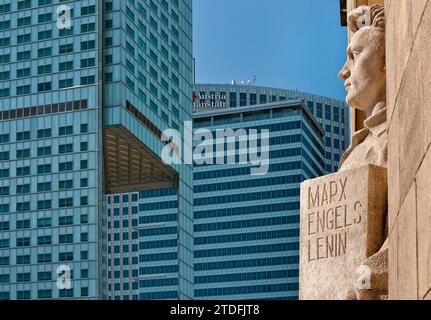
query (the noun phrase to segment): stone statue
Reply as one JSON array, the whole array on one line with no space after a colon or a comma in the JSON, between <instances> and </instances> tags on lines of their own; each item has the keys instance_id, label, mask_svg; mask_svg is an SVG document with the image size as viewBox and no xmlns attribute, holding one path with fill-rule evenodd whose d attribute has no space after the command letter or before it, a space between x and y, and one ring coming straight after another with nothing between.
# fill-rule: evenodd
<instances>
[{"instance_id":1,"label":"stone statue","mask_svg":"<svg viewBox=\"0 0 431 320\"><path fill-rule=\"evenodd\" d=\"M354 133L351 145L342 157L339 171L350 170L366 164L371 164L387 168L388 157L387 153L386 88L385 43L385 24L384 7L379 5L362 6L352 11L348 17L348 25L351 32L353 32L347 51L348 58L346 63L338 75L344 80L347 93L347 102L350 107L364 111L368 117L364 122L364 128ZM388 283L387 266L387 240L379 252L365 260L363 264L371 269L371 288L365 289L351 288L346 299L374 300L387 298ZM383 239L387 239L387 225L382 227L384 234Z\"/></svg>"}]
</instances>

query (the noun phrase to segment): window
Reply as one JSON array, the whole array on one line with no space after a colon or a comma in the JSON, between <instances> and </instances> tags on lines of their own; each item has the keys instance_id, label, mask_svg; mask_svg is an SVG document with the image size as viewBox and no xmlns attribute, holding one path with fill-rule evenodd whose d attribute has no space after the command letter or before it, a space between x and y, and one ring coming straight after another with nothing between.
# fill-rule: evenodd
<instances>
[{"instance_id":1,"label":"window","mask_svg":"<svg viewBox=\"0 0 431 320\"><path fill-rule=\"evenodd\" d=\"M81 160L80 164L81 170L89 169L88 168L88 160Z\"/></svg>"},{"instance_id":2,"label":"window","mask_svg":"<svg viewBox=\"0 0 431 320\"><path fill-rule=\"evenodd\" d=\"M52 19L52 15L49 11L49 13L41 14L38 15L38 23L50 22Z\"/></svg>"},{"instance_id":3,"label":"window","mask_svg":"<svg viewBox=\"0 0 431 320\"><path fill-rule=\"evenodd\" d=\"M81 68L84 68L91 67L95 66L95 58L89 58L87 59L81 59Z\"/></svg>"},{"instance_id":4,"label":"window","mask_svg":"<svg viewBox=\"0 0 431 320\"><path fill-rule=\"evenodd\" d=\"M59 172L72 171L73 169L73 162L62 162L64 163L59 163Z\"/></svg>"},{"instance_id":5,"label":"window","mask_svg":"<svg viewBox=\"0 0 431 320\"><path fill-rule=\"evenodd\" d=\"M37 224L38 228L49 227L52 225L52 222L51 218L40 218L37 220Z\"/></svg>"},{"instance_id":6,"label":"window","mask_svg":"<svg viewBox=\"0 0 431 320\"><path fill-rule=\"evenodd\" d=\"M89 15L94 14L95 14L95 7L93 4L92 6L88 6L84 7L81 8L81 16ZM105 8L108 7L108 3L109 4L108 2L105 7ZM112 3L110 3L111 5L112 7Z\"/></svg>"},{"instance_id":7,"label":"window","mask_svg":"<svg viewBox=\"0 0 431 320\"><path fill-rule=\"evenodd\" d=\"M40 200L42 201L38 201L37 206L38 210L45 210L50 209L52 208L52 204L51 200Z\"/></svg>"},{"instance_id":8,"label":"window","mask_svg":"<svg viewBox=\"0 0 431 320\"><path fill-rule=\"evenodd\" d=\"M48 57L52 55L52 48L50 47L46 48L44 48L38 49L38 57L40 58L44 57Z\"/></svg>"},{"instance_id":9,"label":"window","mask_svg":"<svg viewBox=\"0 0 431 320\"><path fill-rule=\"evenodd\" d=\"M29 237L25 237L27 238L18 238L16 239L16 243L17 247L26 247L30 246L30 244L31 242Z\"/></svg>"},{"instance_id":10,"label":"window","mask_svg":"<svg viewBox=\"0 0 431 320\"><path fill-rule=\"evenodd\" d=\"M63 45L60 45L59 48L59 54L64 54L73 52L74 50L73 44L67 44Z\"/></svg>"},{"instance_id":11,"label":"window","mask_svg":"<svg viewBox=\"0 0 431 320\"><path fill-rule=\"evenodd\" d=\"M59 63L59 71L65 71L72 70L74 68L74 64L73 61L66 61L68 62L63 62Z\"/></svg>"},{"instance_id":12,"label":"window","mask_svg":"<svg viewBox=\"0 0 431 320\"><path fill-rule=\"evenodd\" d=\"M10 37L3 37L5 38L0 38L0 47L2 47L9 46L10 44Z\"/></svg>"},{"instance_id":13,"label":"window","mask_svg":"<svg viewBox=\"0 0 431 320\"><path fill-rule=\"evenodd\" d=\"M60 226L73 225L73 216L62 216L64 217L59 217L59 224Z\"/></svg>"},{"instance_id":14,"label":"window","mask_svg":"<svg viewBox=\"0 0 431 320\"><path fill-rule=\"evenodd\" d=\"M88 196L84 196L80 198L80 205L83 206L87 206L89 204L88 200Z\"/></svg>"},{"instance_id":15,"label":"window","mask_svg":"<svg viewBox=\"0 0 431 320\"><path fill-rule=\"evenodd\" d=\"M38 66L38 75L48 74L52 72L52 65L48 64L50 65L46 65Z\"/></svg>"},{"instance_id":16,"label":"window","mask_svg":"<svg viewBox=\"0 0 431 320\"><path fill-rule=\"evenodd\" d=\"M73 261L73 252L65 252L63 253L59 253L59 261L63 262L64 261ZM69 291L67 290L60 290L60 298L61 296L62 291ZM72 290L71 292L73 292Z\"/></svg>"},{"instance_id":17,"label":"window","mask_svg":"<svg viewBox=\"0 0 431 320\"><path fill-rule=\"evenodd\" d=\"M37 244L41 246L47 245L51 245L52 244L52 240L51 236L39 236L37 239Z\"/></svg>"},{"instance_id":18,"label":"window","mask_svg":"<svg viewBox=\"0 0 431 320\"><path fill-rule=\"evenodd\" d=\"M31 59L31 50L26 51L18 52L17 53L17 61L19 61Z\"/></svg>"},{"instance_id":19,"label":"window","mask_svg":"<svg viewBox=\"0 0 431 320\"><path fill-rule=\"evenodd\" d=\"M41 147L37 148L37 156L40 157L47 156L51 155L51 146L47 146L49 147Z\"/></svg>"},{"instance_id":20,"label":"window","mask_svg":"<svg viewBox=\"0 0 431 320\"><path fill-rule=\"evenodd\" d=\"M37 173L40 174L47 174L51 173L51 164L46 164L42 165L38 165L37 169Z\"/></svg>"},{"instance_id":21,"label":"window","mask_svg":"<svg viewBox=\"0 0 431 320\"><path fill-rule=\"evenodd\" d=\"M18 27L22 27L31 25L31 17L21 17L23 18L18 18L17 21L17 25Z\"/></svg>"},{"instance_id":22,"label":"window","mask_svg":"<svg viewBox=\"0 0 431 320\"><path fill-rule=\"evenodd\" d=\"M95 31L95 23L89 23L85 24L82 24L81 27L81 33L84 33L91 32Z\"/></svg>"},{"instance_id":23,"label":"window","mask_svg":"<svg viewBox=\"0 0 431 320\"><path fill-rule=\"evenodd\" d=\"M85 188L88 187L88 178L82 178L80 181L80 186L81 188Z\"/></svg>"},{"instance_id":24,"label":"window","mask_svg":"<svg viewBox=\"0 0 431 320\"><path fill-rule=\"evenodd\" d=\"M61 198L63 199L59 199L59 206L60 208L73 207L73 198Z\"/></svg>"},{"instance_id":25,"label":"window","mask_svg":"<svg viewBox=\"0 0 431 320\"><path fill-rule=\"evenodd\" d=\"M51 182L45 182L41 183L38 183L37 186L37 191L40 192L46 192L51 191Z\"/></svg>"},{"instance_id":26,"label":"window","mask_svg":"<svg viewBox=\"0 0 431 320\"><path fill-rule=\"evenodd\" d=\"M59 32L59 37L61 37L70 36L74 34L73 25L71 28L67 29L68 28L60 29Z\"/></svg>"},{"instance_id":27,"label":"window","mask_svg":"<svg viewBox=\"0 0 431 320\"><path fill-rule=\"evenodd\" d=\"M19 177L26 176L30 175L30 167L28 166L26 167L18 167L16 170L16 176Z\"/></svg>"},{"instance_id":28,"label":"window","mask_svg":"<svg viewBox=\"0 0 431 320\"><path fill-rule=\"evenodd\" d=\"M52 262L52 255L50 254L39 254L37 259L38 263L48 263Z\"/></svg>"},{"instance_id":29,"label":"window","mask_svg":"<svg viewBox=\"0 0 431 320\"><path fill-rule=\"evenodd\" d=\"M52 83L50 82L46 82L44 83L39 83L38 86L38 92L41 92L48 91L52 90Z\"/></svg>"},{"instance_id":30,"label":"window","mask_svg":"<svg viewBox=\"0 0 431 320\"><path fill-rule=\"evenodd\" d=\"M87 133L88 131L88 124L81 124L80 128L80 132L83 133Z\"/></svg>"},{"instance_id":31,"label":"window","mask_svg":"<svg viewBox=\"0 0 431 320\"><path fill-rule=\"evenodd\" d=\"M31 224L30 220L17 220L16 223L16 229L21 230L26 229L30 229L31 225Z\"/></svg>"},{"instance_id":32,"label":"window","mask_svg":"<svg viewBox=\"0 0 431 320\"><path fill-rule=\"evenodd\" d=\"M11 136L7 133L5 134L0 134L0 143L7 143L11 140L10 139L9 137Z\"/></svg>"},{"instance_id":33,"label":"window","mask_svg":"<svg viewBox=\"0 0 431 320\"><path fill-rule=\"evenodd\" d=\"M65 127L60 127L59 130L59 136L61 136L72 135L73 133L73 126L63 126Z\"/></svg>"},{"instance_id":34,"label":"window","mask_svg":"<svg viewBox=\"0 0 431 320\"><path fill-rule=\"evenodd\" d=\"M46 31L42 31L38 32L38 38L39 42L41 40L46 40L52 38L52 30L48 30Z\"/></svg>"},{"instance_id":35,"label":"window","mask_svg":"<svg viewBox=\"0 0 431 320\"><path fill-rule=\"evenodd\" d=\"M84 76L83 78L82 76L80 82L82 86L87 85L94 84L95 82L95 76Z\"/></svg>"},{"instance_id":36,"label":"window","mask_svg":"<svg viewBox=\"0 0 431 320\"><path fill-rule=\"evenodd\" d=\"M62 244L69 243L73 243L73 234L66 234L64 235L59 235L59 243Z\"/></svg>"},{"instance_id":37,"label":"window","mask_svg":"<svg viewBox=\"0 0 431 320\"><path fill-rule=\"evenodd\" d=\"M39 129L37 132L37 137L38 139L42 139L51 137L51 130L50 128L48 129Z\"/></svg>"},{"instance_id":38,"label":"window","mask_svg":"<svg viewBox=\"0 0 431 320\"><path fill-rule=\"evenodd\" d=\"M28 34L18 35L17 38L17 44L28 43L26 42L31 42L31 35L30 33Z\"/></svg>"},{"instance_id":39,"label":"window","mask_svg":"<svg viewBox=\"0 0 431 320\"><path fill-rule=\"evenodd\" d=\"M16 94L18 95L22 95L29 94L31 91L31 86L29 85L26 85L22 86L18 86L17 89Z\"/></svg>"},{"instance_id":40,"label":"window","mask_svg":"<svg viewBox=\"0 0 431 320\"><path fill-rule=\"evenodd\" d=\"M60 80L59 81L59 89L69 88L74 86L73 78L68 79Z\"/></svg>"},{"instance_id":41,"label":"window","mask_svg":"<svg viewBox=\"0 0 431 320\"><path fill-rule=\"evenodd\" d=\"M73 152L73 144L62 144L64 145L59 145L59 152L60 154L71 153Z\"/></svg>"},{"instance_id":42,"label":"window","mask_svg":"<svg viewBox=\"0 0 431 320\"><path fill-rule=\"evenodd\" d=\"M20 149L22 150L17 150L16 153L16 158L18 159L22 159L29 158L30 156L30 149Z\"/></svg>"},{"instance_id":43,"label":"window","mask_svg":"<svg viewBox=\"0 0 431 320\"><path fill-rule=\"evenodd\" d=\"M57 187L61 190L69 189L73 189L73 180L63 180L59 181L59 187Z\"/></svg>"},{"instance_id":44,"label":"window","mask_svg":"<svg viewBox=\"0 0 431 320\"><path fill-rule=\"evenodd\" d=\"M88 142L81 142L80 145L80 150L81 152L88 151Z\"/></svg>"},{"instance_id":45,"label":"window","mask_svg":"<svg viewBox=\"0 0 431 320\"><path fill-rule=\"evenodd\" d=\"M93 49L95 48L96 44L95 40L91 40L89 41L85 41L81 42L81 51Z\"/></svg>"},{"instance_id":46,"label":"window","mask_svg":"<svg viewBox=\"0 0 431 320\"><path fill-rule=\"evenodd\" d=\"M30 185L28 184L24 184L22 185L17 185L16 188L16 193L19 194L25 194L30 193Z\"/></svg>"}]
</instances>

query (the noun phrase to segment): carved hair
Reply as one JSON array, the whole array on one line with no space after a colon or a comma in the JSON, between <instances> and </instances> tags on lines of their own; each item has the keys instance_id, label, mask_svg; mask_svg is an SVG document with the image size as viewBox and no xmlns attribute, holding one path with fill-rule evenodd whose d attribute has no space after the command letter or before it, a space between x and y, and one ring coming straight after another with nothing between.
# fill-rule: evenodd
<instances>
[{"instance_id":1,"label":"carved hair","mask_svg":"<svg viewBox=\"0 0 431 320\"><path fill-rule=\"evenodd\" d=\"M384 6L380 5L373 5L371 6L361 6L353 10L348 16L348 26L350 30L354 33L364 27L372 27L377 28L384 32L385 28L385 17Z\"/></svg>"}]
</instances>

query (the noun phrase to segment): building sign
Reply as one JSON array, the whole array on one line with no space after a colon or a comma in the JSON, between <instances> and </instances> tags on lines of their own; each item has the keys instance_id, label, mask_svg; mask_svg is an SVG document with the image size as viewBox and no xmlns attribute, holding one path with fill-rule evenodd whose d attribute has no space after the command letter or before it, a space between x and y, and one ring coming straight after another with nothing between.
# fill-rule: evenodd
<instances>
[{"instance_id":1,"label":"building sign","mask_svg":"<svg viewBox=\"0 0 431 320\"><path fill-rule=\"evenodd\" d=\"M210 94L203 92L193 92L193 105L194 109L207 108L205 109L222 108L226 108L226 94L218 93L210 93Z\"/></svg>"}]
</instances>

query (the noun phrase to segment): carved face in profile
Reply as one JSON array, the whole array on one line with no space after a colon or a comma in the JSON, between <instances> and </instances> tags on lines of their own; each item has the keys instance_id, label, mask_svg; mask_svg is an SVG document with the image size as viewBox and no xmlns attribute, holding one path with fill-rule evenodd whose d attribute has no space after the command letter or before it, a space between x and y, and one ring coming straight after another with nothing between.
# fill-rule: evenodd
<instances>
[{"instance_id":1,"label":"carved face in profile","mask_svg":"<svg viewBox=\"0 0 431 320\"><path fill-rule=\"evenodd\" d=\"M338 76L344 80L347 93L347 103L352 107L364 111L370 116L376 104L385 100L386 90L385 50L385 37L384 30L373 27L364 27L356 32L351 39L347 52L348 59Z\"/></svg>"}]
</instances>

